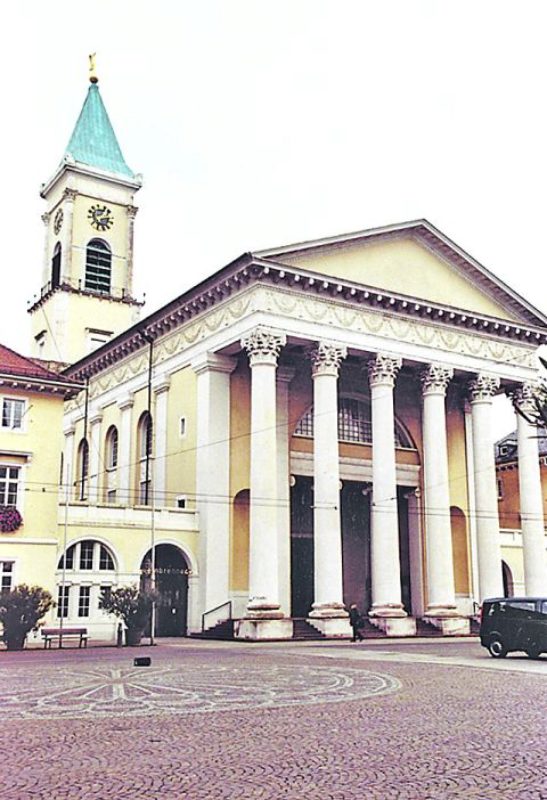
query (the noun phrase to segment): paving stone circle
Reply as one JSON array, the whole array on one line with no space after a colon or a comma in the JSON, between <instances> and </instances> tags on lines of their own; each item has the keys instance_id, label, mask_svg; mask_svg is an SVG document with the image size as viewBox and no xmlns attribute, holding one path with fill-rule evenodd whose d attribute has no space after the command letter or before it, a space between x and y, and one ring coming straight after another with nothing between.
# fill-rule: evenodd
<instances>
[{"instance_id":1,"label":"paving stone circle","mask_svg":"<svg viewBox=\"0 0 547 800\"><path fill-rule=\"evenodd\" d=\"M393 676L372 671L328 666L242 664L238 665L202 664L197 669L191 664L164 665L156 667L66 665L62 671L49 667L38 667L30 673L28 669L0 669L0 680L4 688L0 696L0 719L83 718L205 712L327 703L336 703L381 695L399 690L402 683Z\"/></svg>"}]
</instances>

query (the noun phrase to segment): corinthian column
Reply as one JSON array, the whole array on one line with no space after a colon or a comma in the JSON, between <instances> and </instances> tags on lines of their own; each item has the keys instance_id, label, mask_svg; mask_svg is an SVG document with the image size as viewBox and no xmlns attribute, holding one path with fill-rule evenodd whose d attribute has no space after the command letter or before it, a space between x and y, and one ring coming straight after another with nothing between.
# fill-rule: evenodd
<instances>
[{"instance_id":1,"label":"corinthian column","mask_svg":"<svg viewBox=\"0 0 547 800\"><path fill-rule=\"evenodd\" d=\"M480 374L469 383L469 396L472 413L472 427L474 474L476 505L477 548L480 599L503 595L503 590L497 493L495 469L494 442L491 431L492 401L500 383L498 378Z\"/></svg>"},{"instance_id":2,"label":"corinthian column","mask_svg":"<svg viewBox=\"0 0 547 800\"><path fill-rule=\"evenodd\" d=\"M252 639L290 638L292 634L292 621L285 619L280 607L278 577L278 551L279 545L278 526L277 455L276 372L279 353L286 342L286 335L267 328L258 327L242 339L241 344L248 354L251 371L251 433L250 456L250 541L249 564L249 597L246 616L236 628L236 637Z\"/></svg>"},{"instance_id":3,"label":"corinthian column","mask_svg":"<svg viewBox=\"0 0 547 800\"><path fill-rule=\"evenodd\" d=\"M544 595L547 590L547 563L546 559L542 488L539 461L538 430L527 422L521 414L517 414L518 465L521 522L523 549L524 575L525 593L530 596ZM524 411L536 411L533 386L524 383L515 393L516 404Z\"/></svg>"},{"instance_id":4,"label":"corinthian column","mask_svg":"<svg viewBox=\"0 0 547 800\"><path fill-rule=\"evenodd\" d=\"M373 498L371 516L371 556L372 604L370 615L374 618L390 618L407 616L402 604L400 567L395 445L394 438L394 388L396 377L402 363L401 359L379 354L367 364L370 385L373 451L372 473L373 479Z\"/></svg>"},{"instance_id":5,"label":"corinthian column","mask_svg":"<svg viewBox=\"0 0 547 800\"><path fill-rule=\"evenodd\" d=\"M424 493L425 501L426 557L429 600L425 614L448 634L453 623L443 619L457 616L456 608L451 526L448 457L446 423L445 398L448 385L453 376L453 370L437 364L430 364L420 374L423 398Z\"/></svg>"},{"instance_id":6,"label":"corinthian column","mask_svg":"<svg viewBox=\"0 0 547 800\"><path fill-rule=\"evenodd\" d=\"M349 635L350 630L343 602L342 548L340 506L340 484L338 438L338 414L337 385L340 363L347 353L345 347L321 341L310 352L314 390L314 558L315 598L309 620L324 633L331 635Z\"/></svg>"}]
</instances>

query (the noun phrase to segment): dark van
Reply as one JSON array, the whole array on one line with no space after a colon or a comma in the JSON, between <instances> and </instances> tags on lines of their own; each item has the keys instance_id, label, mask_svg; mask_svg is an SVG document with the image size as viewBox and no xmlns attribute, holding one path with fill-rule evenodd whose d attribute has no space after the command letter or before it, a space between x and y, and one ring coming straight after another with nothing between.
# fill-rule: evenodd
<instances>
[{"instance_id":1,"label":"dark van","mask_svg":"<svg viewBox=\"0 0 547 800\"><path fill-rule=\"evenodd\" d=\"M504 658L510 651L524 651L530 658L537 659L542 652L547 652L547 598L515 597L506 597L502 598L492 598L484 600L481 607L480 641L482 646L487 648L493 658Z\"/></svg>"}]
</instances>

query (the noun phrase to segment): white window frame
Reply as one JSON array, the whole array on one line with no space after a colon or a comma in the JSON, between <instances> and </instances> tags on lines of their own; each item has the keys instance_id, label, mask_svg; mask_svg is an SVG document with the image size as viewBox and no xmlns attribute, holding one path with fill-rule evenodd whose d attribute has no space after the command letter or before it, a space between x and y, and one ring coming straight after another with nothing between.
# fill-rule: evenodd
<instances>
[{"instance_id":1,"label":"white window frame","mask_svg":"<svg viewBox=\"0 0 547 800\"><path fill-rule=\"evenodd\" d=\"M22 464L10 462L0 462L0 466L9 469L18 469L19 471L17 483L17 497L15 506L20 513L23 514L24 506L23 500L24 496L24 465ZM0 495L0 505L5 505L4 500L4 496Z\"/></svg>"},{"instance_id":2,"label":"white window frame","mask_svg":"<svg viewBox=\"0 0 547 800\"><path fill-rule=\"evenodd\" d=\"M2 401L0 425L1 429L5 431L9 431L15 433L26 433L26 421L27 401L25 398L9 396L2 396ZM16 404L20 404L21 406L20 426L16 427L13 424L13 411L10 415L10 420L8 424L4 426L4 405L7 403Z\"/></svg>"},{"instance_id":3,"label":"white window frame","mask_svg":"<svg viewBox=\"0 0 547 800\"><path fill-rule=\"evenodd\" d=\"M0 593L2 590L4 576L10 575L10 585L7 591L12 591L16 584L15 578L16 566L16 560L13 558L2 558L0 561ZM10 571L4 569L4 565L8 563L12 565L12 567Z\"/></svg>"}]
</instances>

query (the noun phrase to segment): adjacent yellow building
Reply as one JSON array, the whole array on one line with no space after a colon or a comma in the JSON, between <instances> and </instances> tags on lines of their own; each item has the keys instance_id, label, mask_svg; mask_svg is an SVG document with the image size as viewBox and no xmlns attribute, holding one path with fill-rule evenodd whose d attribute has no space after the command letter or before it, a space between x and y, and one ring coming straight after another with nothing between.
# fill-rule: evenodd
<instances>
[{"instance_id":1,"label":"adjacent yellow building","mask_svg":"<svg viewBox=\"0 0 547 800\"><path fill-rule=\"evenodd\" d=\"M43 586L55 596L57 591L55 575L59 544L58 515L59 490L61 477L63 407L65 399L73 395L80 387L73 382L0 344L0 401L1 413L0 438L0 564L2 591L8 591L21 583Z\"/></svg>"}]
</instances>

